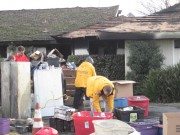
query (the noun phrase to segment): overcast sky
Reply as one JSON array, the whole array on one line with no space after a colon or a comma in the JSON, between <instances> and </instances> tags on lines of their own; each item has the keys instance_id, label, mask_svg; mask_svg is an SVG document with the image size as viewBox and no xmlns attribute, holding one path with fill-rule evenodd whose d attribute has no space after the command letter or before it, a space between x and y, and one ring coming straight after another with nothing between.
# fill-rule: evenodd
<instances>
[{"instance_id":1,"label":"overcast sky","mask_svg":"<svg viewBox=\"0 0 180 135\"><path fill-rule=\"evenodd\" d=\"M0 0L0 10L12 10L31 9L38 9L55 8L74 7L78 6L81 7L106 7L110 6L119 5L119 9L122 10L122 14L125 15L126 15L131 12L132 13L136 16L137 16L141 15L136 11L139 9L139 5L136 1L138 0ZM149 0L143 0L144 2ZM170 0L173 1L178 1L176 0Z\"/></svg>"},{"instance_id":2,"label":"overcast sky","mask_svg":"<svg viewBox=\"0 0 180 135\"><path fill-rule=\"evenodd\" d=\"M130 12L135 13L133 14L138 15L138 13L136 13L137 5L136 0L0 0L0 10L13 10L30 9L37 9L54 8L72 7L80 6L78 7L106 7L110 6L119 5L120 9L122 10L122 14L126 15Z\"/></svg>"}]
</instances>

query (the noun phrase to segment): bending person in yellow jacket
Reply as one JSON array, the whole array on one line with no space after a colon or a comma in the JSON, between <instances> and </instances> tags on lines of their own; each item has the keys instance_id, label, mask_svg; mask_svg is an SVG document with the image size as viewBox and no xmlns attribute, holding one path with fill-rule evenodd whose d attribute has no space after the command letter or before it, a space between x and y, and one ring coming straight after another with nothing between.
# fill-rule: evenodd
<instances>
[{"instance_id":1,"label":"bending person in yellow jacket","mask_svg":"<svg viewBox=\"0 0 180 135\"><path fill-rule=\"evenodd\" d=\"M101 112L100 101L100 97L103 97L103 99L107 99L109 110L109 112L112 112L114 107L114 86L111 81L106 78L107 77L99 76L93 76L95 77L90 77L87 82L87 86L86 95L91 98L92 98L93 109L94 109L93 111Z\"/></svg>"},{"instance_id":2,"label":"bending person in yellow jacket","mask_svg":"<svg viewBox=\"0 0 180 135\"><path fill-rule=\"evenodd\" d=\"M86 95L86 91L87 83L88 78L96 75L95 69L93 65L94 61L93 60L90 56L88 56L85 61L81 63L76 72L76 74L75 85L76 89L74 97L73 107L78 110L79 104L81 99L83 95L84 93L87 101L89 99Z\"/></svg>"}]
</instances>

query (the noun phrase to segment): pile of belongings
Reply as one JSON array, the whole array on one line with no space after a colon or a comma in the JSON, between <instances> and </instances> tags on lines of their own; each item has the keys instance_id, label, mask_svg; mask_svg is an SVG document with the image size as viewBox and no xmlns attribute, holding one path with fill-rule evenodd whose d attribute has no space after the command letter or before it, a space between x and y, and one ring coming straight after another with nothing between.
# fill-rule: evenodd
<instances>
[{"instance_id":1,"label":"pile of belongings","mask_svg":"<svg viewBox=\"0 0 180 135\"><path fill-rule=\"evenodd\" d=\"M51 52L49 52L48 56L47 54L47 61L49 65L54 65L54 67L58 67L61 65L59 64L66 61L63 59L63 55L55 48L56 49L51 50Z\"/></svg>"},{"instance_id":2,"label":"pile of belongings","mask_svg":"<svg viewBox=\"0 0 180 135\"><path fill-rule=\"evenodd\" d=\"M30 55L31 61L31 65L36 67L41 64L44 60L44 56L42 52L41 54L41 52L37 50L38 51L36 51Z\"/></svg>"}]
</instances>

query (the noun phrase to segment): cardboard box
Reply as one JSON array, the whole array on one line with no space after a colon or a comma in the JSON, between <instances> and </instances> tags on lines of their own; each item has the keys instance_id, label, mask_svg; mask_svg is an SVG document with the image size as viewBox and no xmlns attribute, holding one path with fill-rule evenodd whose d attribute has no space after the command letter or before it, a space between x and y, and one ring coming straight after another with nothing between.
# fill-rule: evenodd
<instances>
[{"instance_id":1,"label":"cardboard box","mask_svg":"<svg viewBox=\"0 0 180 135\"><path fill-rule=\"evenodd\" d=\"M115 98L127 97L132 96L133 96L133 84L137 82L134 81L126 80L119 80L115 81L110 81L114 84L116 92L115 93Z\"/></svg>"},{"instance_id":2,"label":"cardboard box","mask_svg":"<svg viewBox=\"0 0 180 135\"><path fill-rule=\"evenodd\" d=\"M60 53L56 48L52 50L48 53L47 57L52 57L50 56L54 55L60 58L63 58L63 54L61 53Z\"/></svg>"},{"instance_id":3,"label":"cardboard box","mask_svg":"<svg viewBox=\"0 0 180 135\"><path fill-rule=\"evenodd\" d=\"M55 48L56 49L50 50L52 51L48 53L47 57L47 61L49 65L54 65L55 67L59 67L61 62L65 62L65 60L63 58L63 54L61 53Z\"/></svg>"},{"instance_id":4,"label":"cardboard box","mask_svg":"<svg viewBox=\"0 0 180 135\"><path fill-rule=\"evenodd\" d=\"M163 135L180 135L180 112L170 112L168 113L163 113Z\"/></svg>"},{"instance_id":5,"label":"cardboard box","mask_svg":"<svg viewBox=\"0 0 180 135\"><path fill-rule=\"evenodd\" d=\"M41 58L42 56L43 58L43 54L39 51L38 50L36 51L30 55L30 58L34 59L32 60L37 60Z\"/></svg>"}]
</instances>

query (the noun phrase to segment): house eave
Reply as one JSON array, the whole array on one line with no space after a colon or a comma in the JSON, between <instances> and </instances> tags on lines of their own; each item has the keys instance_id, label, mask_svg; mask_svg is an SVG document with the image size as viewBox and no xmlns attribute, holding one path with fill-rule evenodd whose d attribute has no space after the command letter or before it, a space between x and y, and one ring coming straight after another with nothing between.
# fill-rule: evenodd
<instances>
[{"instance_id":1,"label":"house eave","mask_svg":"<svg viewBox=\"0 0 180 135\"><path fill-rule=\"evenodd\" d=\"M82 36L78 36L70 37L56 36L52 36L54 39L59 41L62 40L71 40L82 39L93 40L97 40L98 38L98 36L96 35L84 35Z\"/></svg>"},{"instance_id":2,"label":"house eave","mask_svg":"<svg viewBox=\"0 0 180 135\"><path fill-rule=\"evenodd\" d=\"M150 39L148 40L161 39L179 39L180 37L180 32L118 32L102 31L98 31L98 35L100 40L113 40L117 39L124 40L145 40Z\"/></svg>"}]
</instances>

